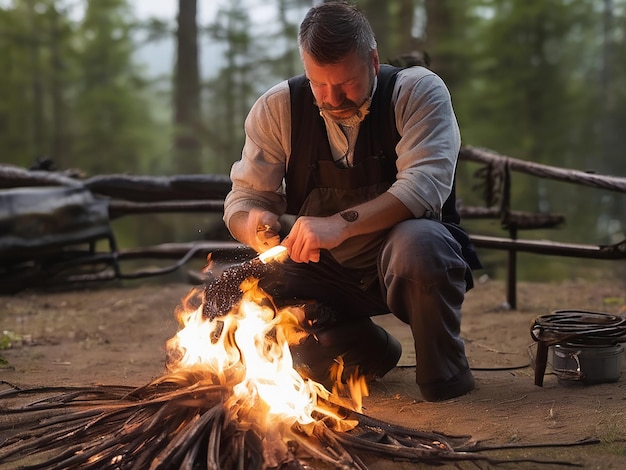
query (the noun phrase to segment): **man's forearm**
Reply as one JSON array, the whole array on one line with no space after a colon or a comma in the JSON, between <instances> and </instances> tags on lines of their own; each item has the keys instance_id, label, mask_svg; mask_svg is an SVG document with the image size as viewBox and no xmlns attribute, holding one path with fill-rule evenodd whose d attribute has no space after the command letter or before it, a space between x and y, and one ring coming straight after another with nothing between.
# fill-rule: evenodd
<instances>
[{"instance_id":1,"label":"man's forearm","mask_svg":"<svg viewBox=\"0 0 626 470\"><path fill-rule=\"evenodd\" d=\"M289 250L289 256L296 262L317 262L320 258L320 250L324 249L331 250L350 238L361 235L389 229L402 221L417 216L398 199L390 193L385 193L370 201L339 212L329 217L302 216L297 219L289 234L281 243Z\"/></svg>"},{"instance_id":2,"label":"man's forearm","mask_svg":"<svg viewBox=\"0 0 626 470\"><path fill-rule=\"evenodd\" d=\"M342 211L338 214L345 222L346 238L387 229L391 228L401 221L411 218L415 216L403 203L390 193L385 193L372 200L349 209Z\"/></svg>"}]
</instances>

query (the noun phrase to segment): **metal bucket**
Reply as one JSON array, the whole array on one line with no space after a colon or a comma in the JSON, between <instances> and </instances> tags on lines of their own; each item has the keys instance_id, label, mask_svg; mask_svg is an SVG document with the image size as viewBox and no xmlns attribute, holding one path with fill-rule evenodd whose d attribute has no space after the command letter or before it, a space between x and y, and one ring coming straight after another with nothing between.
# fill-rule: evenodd
<instances>
[{"instance_id":1,"label":"metal bucket","mask_svg":"<svg viewBox=\"0 0 626 470\"><path fill-rule=\"evenodd\" d=\"M591 345L567 343L563 345L559 344L551 347L552 357L552 368L559 379L568 380L577 380L587 384L593 384L618 381L621 375L624 347L620 344L608 345Z\"/></svg>"}]
</instances>

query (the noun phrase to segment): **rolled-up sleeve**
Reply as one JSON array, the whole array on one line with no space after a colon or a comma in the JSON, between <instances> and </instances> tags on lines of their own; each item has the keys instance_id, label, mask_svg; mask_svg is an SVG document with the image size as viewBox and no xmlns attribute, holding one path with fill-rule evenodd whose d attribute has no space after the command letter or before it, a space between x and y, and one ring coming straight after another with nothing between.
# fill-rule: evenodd
<instances>
[{"instance_id":1,"label":"rolled-up sleeve","mask_svg":"<svg viewBox=\"0 0 626 470\"><path fill-rule=\"evenodd\" d=\"M290 148L289 88L286 81L278 84L261 96L252 107L245 121L245 142L240 159L233 164L230 174L232 188L225 200L224 211L224 220L227 226L233 214L242 211L246 212L255 207L271 211L279 215L285 212L286 204L283 188L283 180Z\"/></svg>"},{"instance_id":2,"label":"rolled-up sleeve","mask_svg":"<svg viewBox=\"0 0 626 470\"><path fill-rule=\"evenodd\" d=\"M417 216L422 216L424 209L439 214L444 203L451 192L461 141L459 129L448 89L440 77L425 68L415 67L401 71L398 75L394 91L396 125L401 138L396 147L397 157L397 179L389 191Z\"/></svg>"}]
</instances>

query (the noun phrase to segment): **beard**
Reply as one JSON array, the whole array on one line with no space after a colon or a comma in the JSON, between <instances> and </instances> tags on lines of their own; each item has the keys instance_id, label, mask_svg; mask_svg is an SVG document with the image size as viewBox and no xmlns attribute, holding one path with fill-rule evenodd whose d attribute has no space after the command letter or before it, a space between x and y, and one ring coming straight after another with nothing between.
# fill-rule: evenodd
<instances>
[{"instance_id":1,"label":"beard","mask_svg":"<svg viewBox=\"0 0 626 470\"><path fill-rule=\"evenodd\" d=\"M369 95L364 97L359 105L357 103L347 98L345 98L339 106L332 106L326 103L321 103L315 102L319 109L321 115L339 123L349 123L355 120L359 122L363 120L368 113L371 102L371 96L373 93L376 76L374 68L372 68L369 75Z\"/></svg>"}]
</instances>

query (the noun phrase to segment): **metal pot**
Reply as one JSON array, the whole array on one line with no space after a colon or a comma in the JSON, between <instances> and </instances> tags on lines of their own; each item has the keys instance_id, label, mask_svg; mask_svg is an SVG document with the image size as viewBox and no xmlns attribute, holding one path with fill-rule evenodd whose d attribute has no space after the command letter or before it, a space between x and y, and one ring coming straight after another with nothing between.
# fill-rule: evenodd
<instances>
[{"instance_id":1,"label":"metal pot","mask_svg":"<svg viewBox=\"0 0 626 470\"><path fill-rule=\"evenodd\" d=\"M624 348L621 344L605 345L591 345L566 343L556 345L551 347L552 359L552 368L559 379L568 380L577 380L587 384L592 384L619 381L621 373Z\"/></svg>"}]
</instances>

